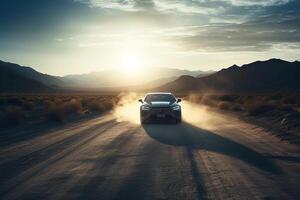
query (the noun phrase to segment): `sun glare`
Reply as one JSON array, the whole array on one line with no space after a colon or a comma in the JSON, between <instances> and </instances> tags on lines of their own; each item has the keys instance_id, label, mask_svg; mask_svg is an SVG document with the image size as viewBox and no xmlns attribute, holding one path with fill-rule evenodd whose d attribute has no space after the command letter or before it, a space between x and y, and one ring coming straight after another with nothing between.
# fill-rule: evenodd
<instances>
[{"instance_id":1,"label":"sun glare","mask_svg":"<svg viewBox=\"0 0 300 200\"><path fill-rule=\"evenodd\" d=\"M122 61L122 69L127 72L130 73L136 73L138 71L142 68L142 64L141 59L137 54L133 53L128 53L124 55Z\"/></svg>"}]
</instances>

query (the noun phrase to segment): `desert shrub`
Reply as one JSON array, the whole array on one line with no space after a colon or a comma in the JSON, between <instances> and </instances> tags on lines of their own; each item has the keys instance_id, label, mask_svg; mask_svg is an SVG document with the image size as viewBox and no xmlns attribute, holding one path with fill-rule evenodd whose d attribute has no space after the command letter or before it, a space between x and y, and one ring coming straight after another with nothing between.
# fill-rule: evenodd
<instances>
[{"instance_id":1,"label":"desert shrub","mask_svg":"<svg viewBox=\"0 0 300 200\"><path fill-rule=\"evenodd\" d=\"M236 103L243 104L250 99L248 98L250 97L243 95L241 97L240 95L238 99L236 99Z\"/></svg>"},{"instance_id":2,"label":"desert shrub","mask_svg":"<svg viewBox=\"0 0 300 200\"><path fill-rule=\"evenodd\" d=\"M81 113L82 109L82 105L81 102L76 99L71 99L70 101L64 104L65 110L68 114L76 113L78 113L76 114Z\"/></svg>"},{"instance_id":3,"label":"desert shrub","mask_svg":"<svg viewBox=\"0 0 300 200\"><path fill-rule=\"evenodd\" d=\"M296 104L296 106L300 108L300 98L299 98Z\"/></svg>"},{"instance_id":4,"label":"desert shrub","mask_svg":"<svg viewBox=\"0 0 300 200\"><path fill-rule=\"evenodd\" d=\"M290 105L279 105L278 108L279 110L289 113L290 112L294 112L294 110L292 106Z\"/></svg>"},{"instance_id":5,"label":"desert shrub","mask_svg":"<svg viewBox=\"0 0 300 200\"><path fill-rule=\"evenodd\" d=\"M243 109L241 105L237 104L233 105L231 109L234 111L239 111L237 112L243 111Z\"/></svg>"},{"instance_id":6,"label":"desert shrub","mask_svg":"<svg viewBox=\"0 0 300 200\"><path fill-rule=\"evenodd\" d=\"M222 95L218 97L219 100L224 101L232 102L239 98L239 96L235 95Z\"/></svg>"},{"instance_id":7,"label":"desert shrub","mask_svg":"<svg viewBox=\"0 0 300 200\"><path fill-rule=\"evenodd\" d=\"M248 114L254 116L262 114L275 109L276 107L273 105L255 101L249 101L245 103L244 107Z\"/></svg>"},{"instance_id":8,"label":"desert shrub","mask_svg":"<svg viewBox=\"0 0 300 200\"><path fill-rule=\"evenodd\" d=\"M23 99L16 97L12 97L7 99L7 104L21 107L23 104Z\"/></svg>"},{"instance_id":9,"label":"desert shrub","mask_svg":"<svg viewBox=\"0 0 300 200\"><path fill-rule=\"evenodd\" d=\"M23 121L25 117L25 113L24 112L21 108L17 107L11 107L7 109L5 114L7 119L9 123L15 124L19 124Z\"/></svg>"},{"instance_id":10,"label":"desert shrub","mask_svg":"<svg viewBox=\"0 0 300 200\"><path fill-rule=\"evenodd\" d=\"M34 107L34 103L30 101L25 101L24 100L23 105L22 107L26 110L32 110Z\"/></svg>"},{"instance_id":11,"label":"desert shrub","mask_svg":"<svg viewBox=\"0 0 300 200\"><path fill-rule=\"evenodd\" d=\"M296 104L298 99L296 96L288 96L290 97L286 97L283 99L283 103L286 104Z\"/></svg>"},{"instance_id":12,"label":"desert shrub","mask_svg":"<svg viewBox=\"0 0 300 200\"><path fill-rule=\"evenodd\" d=\"M59 122L63 122L66 117L66 113L65 110L64 105L52 105L47 108L46 109L46 118L51 121Z\"/></svg>"},{"instance_id":13,"label":"desert shrub","mask_svg":"<svg viewBox=\"0 0 300 200\"><path fill-rule=\"evenodd\" d=\"M224 110L229 110L230 108L230 104L226 102L219 102L218 104L218 108Z\"/></svg>"},{"instance_id":14,"label":"desert shrub","mask_svg":"<svg viewBox=\"0 0 300 200\"><path fill-rule=\"evenodd\" d=\"M52 99L52 102L57 105L60 105L64 103L64 102L63 98L56 97Z\"/></svg>"},{"instance_id":15,"label":"desert shrub","mask_svg":"<svg viewBox=\"0 0 300 200\"><path fill-rule=\"evenodd\" d=\"M98 112L102 110L101 104L97 101L93 100L95 101L89 102L87 104L88 110L96 112Z\"/></svg>"},{"instance_id":16,"label":"desert shrub","mask_svg":"<svg viewBox=\"0 0 300 200\"><path fill-rule=\"evenodd\" d=\"M88 108L90 111L97 112L104 112L109 110L113 108L114 106L114 102L111 100L107 100L97 101L95 100L93 101L88 104Z\"/></svg>"},{"instance_id":17,"label":"desert shrub","mask_svg":"<svg viewBox=\"0 0 300 200\"><path fill-rule=\"evenodd\" d=\"M82 106L85 107L87 107L89 102L92 100L89 98L82 98L80 101Z\"/></svg>"},{"instance_id":18,"label":"desert shrub","mask_svg":"<svg viewBox=\"0 0 300 200\"><path fill-rule=\"evenodd\" d=\"M276 94L269 96L270 101L271 100L276 100L274 101L282 99L282 95L280 94Z\"/></svg>"},{"instance_id":19,"label":"desert shrub","mask_svg":"<svg viewBox=\"0 0 300 200\"><path fill-rule=\"evenodd\" d=\"M107 100L102 103L102 105L105 110L109 110L113 108L115 104L115 101L111 99L112 100Z\"/></svg>"},{"instance_id":20,"label":"desert shrub","mask_svg":"<svg viewBox=\"0 0 300 200\"><path fill-rule=\"evenodd\" d=\"M7 101L3 98L0 98L0 105L4 105L6 102Z\"/></svg>"},{"instance_id":21,"label":"desert shrub","mask_svg":"<svg viewBox=\"0 0 300 200\"><path fill-rule=\"evenodd\" d=\"M51 101L46 99L42 101L42 105L46 108L48 108L52 106L53 105L55 104Z\"/></svg>"}]
</instances>

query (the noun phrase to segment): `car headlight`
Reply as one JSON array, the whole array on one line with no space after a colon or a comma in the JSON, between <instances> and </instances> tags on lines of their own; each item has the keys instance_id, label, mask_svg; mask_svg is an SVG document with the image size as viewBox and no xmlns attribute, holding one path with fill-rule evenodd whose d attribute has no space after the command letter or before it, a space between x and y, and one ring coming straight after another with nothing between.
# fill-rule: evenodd
<instances>
[{"instance_id":1,"label":"car headlight","mask_svg":"<svg viewBox=\"0 0 300 200\"><path fill-rule=\"evenodd\" d=\"M174 110L180 110L181 109L179 105L176 105L172 107L172 110L176 111Z\"/></svg>"},{"instance_id":2,"label":"car headlight","mask_svg":"<svg viewBox=\"0 0 300 200\"><path fill-rule=\"evenodd\" d=\"M143 111L147 111L150 110L150 107L146 105L142 105L144 106L141 106L141 108Z\"/></svg>"}]
</instances>

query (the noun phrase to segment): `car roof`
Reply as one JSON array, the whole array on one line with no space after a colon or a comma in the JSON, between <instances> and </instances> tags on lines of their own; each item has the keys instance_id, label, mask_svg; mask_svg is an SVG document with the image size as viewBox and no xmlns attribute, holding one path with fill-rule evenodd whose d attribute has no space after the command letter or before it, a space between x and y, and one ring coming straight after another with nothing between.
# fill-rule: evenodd
<instances>
[{"instance_id":1,"label":"car roof","mask_svg":"<svg viewBox=\"0 0 300 200\"><path fill-rule=\"evenodd\" d=\"M147 93L146 96L149 95L160 94L173 95L172 93L168 92L150 92L152 93Z\"/></svg>"}]
</instances>

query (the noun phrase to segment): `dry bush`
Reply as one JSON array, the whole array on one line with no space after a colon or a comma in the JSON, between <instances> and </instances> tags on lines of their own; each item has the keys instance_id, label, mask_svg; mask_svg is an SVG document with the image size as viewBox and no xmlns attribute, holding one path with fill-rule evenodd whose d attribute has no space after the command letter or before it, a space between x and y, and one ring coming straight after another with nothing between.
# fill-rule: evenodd
<instances>
[{"instance_id":1,"label":"dry bush","mask_svg":"<svg viewBox=\"0 0 300 200\"><path fill-rule=\"evenodd\" d=\"M297 104L298 99L297 96L287 96L289 97L285 97L283 100L283 103L286 104Z\"/></svg>"},{"instance_id":2,"label":"dry bush","mask_svg":"<svg viewBox=\"0 0 300 200\"><path fill-rule=\"evenodd\" d=\"M280 105L279 104L278 109L287 113L294 112L295 111L293 107L294 106L288 105Z\"/></svg>"},{"instance_id":3,"label":"dry bush","mask_svg":"<svg viewBox=\"0 0 300 200\"><path fill-rule=\"evenodd\" d=\"M91 94L86 96L86 95L69 94L65 95L59 94L42 94L40 95L6 95L0 96L0 110L2 113L1 117L10 118L6 121L10 121L16 123L22 122L25 113L28 120L36 120L42 116L51 121L63 122L67 117L84 113L85 110L89 110L102 113L109 110L113 108L117 99L116 96L111 96L97 95ZM6 109L10 107L15 109Z\"/></svg>"},{"instance_id":4,"label":"dry bush","mask_svg":"<svg viewBox=\"0 0 300 200\"><path fill-rule=\"evenodd\" d=\"M19 124L23 121L25 117L25 113L24 112L21 108L17 107L11 107L7 109L5 113L7 119L9 123L15 124Z\"/></svg>"},{"instance_id":5,"label":"dry bush","mask_svg":"<svg viewBox=\"0 0 300 200\"><path fill-rule=\"evenodd\" d=\"M56 105L55 102L52 101L48 99L44 99L46 100L43 100L43 105L46 109L51 107L55 105Z\"/></svg>"},{"instance_id":6,"label":"dry bush","mask_svg":"<svg viewBox=\"0 0 300 200\"><path fill-rule=\"evenodd\" d=\"M54 105L54 104L50 106L46 109L46 118L49 120L57 122L63 122L66 117L66 114L65 110L64 105Z\"/></svg>"},{"instance_id":7,"label":"dry bush","mask_svg":"<svg viewBox=\"0 0 300 200\"><path fill-rule=\"evenodd\" d=\"M52 97L54 98L50 99L49 100L56 105L62 105L64 102L63 98L57 97Z\"/></svg>"},{"instance_id":8,"label":"dry bush","mask_svg":"<svg viewBox=\"0 0 300 200\"><path fill-rule=\"evenodd\" d=\"M87 103L88 110L93 112L97 112L102 111L102 109L101 104L97 101L93 100L93 101Z\"/></svg>"},{"instance_id":9,"label":"dry bush","mask_svg":"<svg viewBox=\"0 0 300 200\"><path fill-rule=\"evenodd\" d=\"M280 94L276 94L269 96L270 101L271 100L276 100L274 101L281 100L283 96Z\"/></svg>"},{"instance_id":10,"label":"dry bush","mask_svg":"<svg viewBox=\"0 0 300 200\"><path fill-rule=\"evenodd\" d=\"M4 105L6 103L6 99L2 97L0 97L0 105Z\"/></svg>"},{"instance_id":11,"label":"dry bush","mask_svg":"<svg viewBox=\"0 0 300 200\"><path fill-rule=\"evenodd\" d=\"M110 110L113 109L116 104L115 100L111 99L109 99L103 102L103 106L106 110Z\"/></svg>"},{"instance_id":12,"label":"dry bush","mask_svg":"<svg viewBox=\"0 0 300 200\"><path fill-rule=\"evenodd\" d=\"M300 98L297 102L296 106L300 108Z\"/></svg>"},{"instance_id":13,"label":"dry bush","mask_svg":"<svg viewBox=\"0 0 300 200\"><path fill-rule=\"evenodd\" d=\"M232 102L239 98L239 96L237 95L222 95L218 97L219 100L224 101Z\"/></svg>"},{"instance_id":14,"label":"dry bush","mask_svg":"<svg viewBox=\"0 0 300 200\"><path fill-rule=\"evenodd\" d=\"M82 112L82 106L81 102L76 99L71 99L70 101L64 104L65 110L68 114L74 114L72 113L78 114Z\"/></svg>"},{"instance_id":15,"label":"dry bush","mask_svg":"<svg viewBox=\"0 0 300 200\"><path fill-rule=\"evenodd\" d=\"M23 99L19 97L11 97L7 99L7 104L21 107L23 106Z\"/></svg>"},{"instance_id":16,"label":"dry bush","mask_svg":"<svg viewBox=\"0 0 300 200\"><path fill-rule=\"evenodd\" d=\"M93 101L88 103L88 109L93 112L104 112L109 110L113 108L115 104L115 102L113 100L109 99L105 100L93 100Z\"/></svg>"},{"instance_id":17,"label":"dry bush","mask_svg":"<svg viewBox=\"0 0 300 200\"><path fill-rule=\"evenodd\" d=\"M25 101L24 100L23 105L22 107L26 110L32 110L34 107L34 103L30 101Z\"/></svg>"},{"instance_id":18,"label":"dry bush","mask_svg":"<svg viewBox=\"0 0 300 200\"><path fill-rule=\"evenodd\" d=\"M65 100L69 100L67 102L63 102L63 100L58 98L54 98L52 101L48 100L45 101L45 111L47 119L52 120L50 121L62 122L64 121L68 114L81 114L82 110L82 106L81 102L76 99L70 99L70 100L65 98Z\"/></svg>"},{"instance_id":19,"label":"dry bush","mask_svg":"<svg viewBox=\"0 0 300 200\"><path fill-rule=\"evenodd\" d=\"M82 106L85 107L87 107L90 101L91 103L92 99L93 98L82 98L80 101Z\"/></svg>"},{"instance_id":20,"label":"dry bush","mask_svg":"<svg viewBox=\"0 0 300 200\"><path fill-rule=\"evenodd\" d=\"M233 105L231 109L234 111L239 111L237 112L243 111L243 109L241 105L237 104Z\"/></svg>"},{"instance_id":21,"label":"dry bush","mask_svg":"<svg viewBox=\"0 0 300 200\"><path fill-rule=\"evenodd\" d=\"M249 101L245 103L244 106L245 109L249 115L255 116L266 113L267 112L275 109L276 107L274 105L261 102L257 101Z\"/></svg>"},{"instance_id":22,"label":"dry bush","mask_svg":"<svg viewBox=\"0 0 300 200\"><path fill-rule=\"evenodd\" d=\"M229 103L225 102L219 102L218 104L218 108L224 110L229 110L231 107Z\"/></svg>"}]
</instances>

